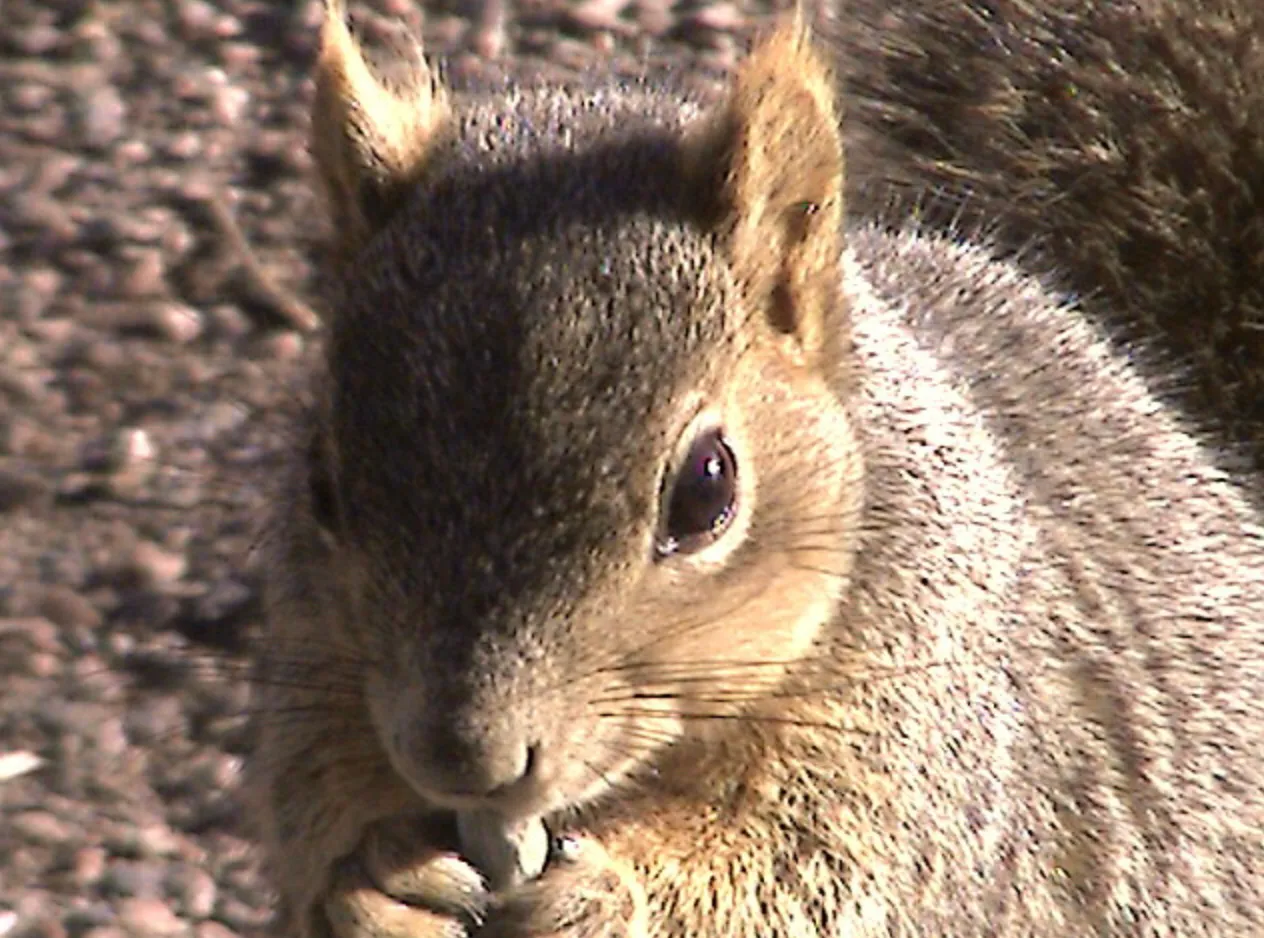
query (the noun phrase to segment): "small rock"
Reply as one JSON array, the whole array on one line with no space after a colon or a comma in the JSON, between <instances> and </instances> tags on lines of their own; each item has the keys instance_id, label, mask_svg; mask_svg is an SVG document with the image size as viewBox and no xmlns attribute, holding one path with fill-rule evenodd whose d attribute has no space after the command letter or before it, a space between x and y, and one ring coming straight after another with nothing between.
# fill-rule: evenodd
<instances>
[{"instance_id":1,"label":"small rock","mask_svg":"<svg viewBox=\"0 0 1264 938\"><path fill-rule=\"evenodd\" d=\"M221 63L235 73L243 73L256 64L260 57L260 47L247 42L236 42L229 41L216 44L216 49Z\"/></svg>"},{"instance_id":2,"label":"small rock","mask_svg":"<svg viewBox=\"0 0 1264 938\"><path fill-rule=\"evenodd\" d=\"M25 938L68 938L68 929L65 922L50 915L40 920L35 921L30 928L24 930Z\"/></svg>"},{"instance_id":3,"label":"small rock","mask_svg":"<svg viewBox=\"0 0 1264 938\"><path fill-rule=\"evenodd\" d=\"M29 656L26 662L26 672L31 677L47 679L58 673L62 666L61 660L55 655L43 652L38 652Z\"/></svg>"},{"instance_id":4,"label":"small rock","mask_svg":"<svg viewBox=\"0 0 1264 938\"><path fill-rule=\"evenodd\" d=\"M4 753L0 753L0 782L5 782L29 773L39 768L44 764L44 760L34 753L24 750Z\"/></svg>"},{"instance_id":5,"label":"small rock","mask_svg":"<svg viewBox=\"0 0 1264 938\"><path fill-rule=\"evenodd\" d=\"M217 886L210 874L196 867L180 865L172 868L169 873L167 883L168 889L181 903L184 916L195 919L208 919L214 911L217 898Z\"/></svg>"},{"instance_id":6,"label":"small rock","mask_svg":"<svg viewBox=\"0 0 1264 938\"><path fill-rule=\"evenodd\" d=\"M220 753L209 753L197 758L190 766L188 776L192 784L202 791L228 791L239 781L241 766L240 761L230 756Z\"/></svg>"},{"instance_id":7,"label":"small rock","mask_svg":"<svg viewBox=\"0 0 1264 938\"><path fill-rule=\"evenodd\" d=\"M75 240L79 233L79 225L71 211L51 197L38 191L29 191L12 196L6 207L10 223L30 228L39 233L39 244L43 246L63 248Z\"/></svg>"},{"instance_id":8,"label":"small rock","mask_svg":"<svg viewBox=\"0 0 1264 938\"><path fill-rule=\"evenodd\" d=\"M27 889L10 898L6 905L15 912L23 926L22 933L27 933L32 926L36 926L44 920L51 911L48 907L46 895L41 890Z\"/></svg>"},{"instance_id":9,"label":"small rock","mask_svg":"<svg viewBox=\"0 0 1264 938\"><path fill-rule=\"evenodd\" d=\"M62 45L65 38L62 31L51 24L39 23L26 28L13 30L7 37L10 42L17 47L20 52L30 56L42 56L52 52Z\"/></svg>"},{"instance_id":10,"label":"small rock","mask_svg":"<svg viewBox=\"0 0 1264 938\"><path fill-rule=\"evenodd\" d=\"M239 307L227 304L217 304L206 311L211 330L218 337L230 340L239 339L249 334L254 328L254 321L242 312Z\"/></svg>"},{"instance_id":11,"label":"small rock","mask_svg":"<svg viewBox=\"0 0 1264 938\"><path fill-rule=\"evenodd\" d=\"M249 413L240 403L229 400L215 402L205 409L205 413L199 424L207 440L215 439L223 435L229 434L241 427L249 418Z\"/></svg>"},{"instance_id":12,"label":"small rock","mask_svg":"<svg viewBox=\"0 0 1264 938\"><path fill-rule=\"evenodd\" d=\"M73 838L76 833L66 823L50 812L38 810L24 812L11 819L10 826L22 838L30 842L48 845L55 845L65 843Z\"/></svg>"},{"instance_id":13,"label":"small rock","mask_svg":"<svg viewBox=\"0 0 1264 938\"><path fill-rule=\"evenodd\" d=\"M0 644L7 646L12 642L17 642L32 650L50 653L56 653L62 650L56 625L45 617L27 617L24 618L0 619Z\"/></svg>"},{"instance_id":14,"label":"small rock","mask_svg":"<svg viewBox=\"0 0 1264 938\"><path fill-rule=\"evenodd\" d=\"M42 266L29 269L21 275L19 295L16 299L14 310L19 319L26 323L31 323L43 317L60 291L63 279L61 274L52 268Z\"/></svg>"},{"instance_id":15,"label":"small rock","mask_svg":"<svg viewBox=\"0 0 1264 938\"><path fill-rule=\"evenodd\" d=\"M105 377L93 370L85 368L73 368L62 377L67 393L69 405L73 411L81 414L98 413L110 402L115 389L111 388Z\"/></svg>"},{"instance_id":16,"label":"small rock","mask_svg":"<svg viewBox=\"0 0 1264 938\"><path fill-rule=\"evenodd\" d=\"M187 923L180 919L163 900L148 898L128 898L120 901L117 905L118 916L121 924L133 935L145 938L172 938L183 933L187 927Z\"/></svg>"},{"instance_id":17,"label":"small rock","mask_svg":"<svg viewBox=\"0 0 1264 938\"><path fill-rule=\"evenodd\" d=\"M118 168L131 168L148 162L152 159L153 153L152 146L146 141L135 139L123 141L116 146L112 154L112 160Z\"/></svg>"},{"instance_id":18,"label":"small rock","mask_svg":"<svg viewBox=\"0 0 1264 938\"><path fill-rule=\"evenodd\" d=\"M190 40L204 39L213 37L218 12L213 5L202 0L184 0L176 5L176 12L184 37Z\"/></svg>"},{"instance_id":19,"label":"small rock","mask_svg":"<svg viewBox=\"0 0 1264 938\"><path fill-rule=\"evenodd\" d=\"M181 845L179 836L169 827L164 824L148 824L136 829L136 843L142 855L156 857L169 857L177 854Z\"/></svg>"},{"instance_id":20,"label":"small rock","mask_svg":"<svg viewBox=\"0 0 1264 938\"><path fill-rule=\"evenodd\" d=\"M39 613L61 628L78 628L91 630L99 627L102 621L101 613L89 600L79 593L64 585L55 585L47 588L41 596L38 607Z\"/></svg>"},{"instance_id":21,"label":"small rock","mask_svg":"<svg viewBox=\"0 0 1264 938\"><path fill-rule=\"evenodd\" d=\"M128 298L139 298L164 294L165 290L165 269L163 256L161 250L151 248L137 251L133 254L130 264L120 275L115 287L115 292L120 296Z\"/></svg>"},{"instance_id":22,"label":"small rock","mask_svg":"<svg viewBox=\"0 0 1264 938\"><path fill-rule=\"evenodd\" d=\"M99 846L86 846L79 849L74 853L71 864L71 871L76 885L82 888L86 888L97 883L105 873L106 868L107 852Z\"/></svg>"},{"instance_id":23,"label":"small rock","mask_svg":"<svg viewBox=\"0 0 1264 938\"><path fill-rule=\"evenodd\" d=\"M164 28L165 17L153 17L149 18L142 18L138 21L133 23L136 38L145 45L156 47L164 47L169 43L169 38Z\"/></svg>"},{"instance_id":24,"label":"small rock","mask_svg":"<svg viewBox=\"0 0 1264 938\"><path fill-rule=\"evenodd\" d=\"M125 729L128 738L134 745L145 745L155 741L173 738L188 727L182 708L177 700L167 697L154 697L132 705L126 714ZM141 833L136 831L133 850L150 849L140 842Z\"/></svg>"},{"instance_id":25,"label":"small rock","mask_svg":"<svg viewBox=\"0 0 1264 938\"><path fill-rule=\"evenodd\" d=\"M112 496L122 501L141 499L146 495L155 471L155 464L150 456L149 458L136 458L112 472L107 480L107 487Z\"/></svg>"},{"instance_id":26,"label":"small rock","mask_svg":"<svg viewBox=\"0 0 1264 938\"><path fill-rule=\"evenodd\" d=\"M151 437L144 429L133 427L121 430L114 437L110 445L110 464L115 471L125 471L134 470L138 465L152 462L157 451Z\"/></svg>"},{"instance_id":27,"label":"small rock","mask_svg":"<svg viewBox=\"0 0 1264 938\"><path fill-rule=\"evenodd\" d=\"M122 719L112 716L100 722L96 727L92 737L96 750L107 757L116 758L123 756L127 751L129 744Z\"/></svg>"},{"instance_id":28,"label":"small rock","mask_svg":"<svg viewBox=\"0 0 1264 938\"><path fill-rule=\"evenodd\" d=\"M180 344L186 344L199 338L203 331L203 321L200 313L192 307L176 302L161 302L147 307L146 319L151 327L159 334L170 341Z\"/></svg>"},{"instance_id":29,"label":"small rock","mask_svg":"<svg viewBox=\"0 0 1264 938\"><path fill-rule=\"evenodd\" d=\"M76 679L90 698L103 703L108 702L121 703L126 689L124 676L106 666L105 662L89 643L72 662L72 670ZM99 710L97 716L85 727L98 725L101 719Z\"/></svg>"},{"instance_id":30,"label":"small rock","mask_svg":"<svg viewBox=\"0 0 1264 938\"><path fill-rule=\"evenodd\" d=\"M167 155L178 160L190 160L202 153L202 140L197 133L190 131L176 133L168 140L165 148Z\"/></svg>"},{"instance_id":31,"label":"small rock","mask_svg":"<svg viewBox=\"0 0 1264 938\"><path fill-rule=\"evenodd\" d=\"M53 88L46 84L31 82L24 82L14 85L10 90L9 99L14 112L26 113L39 111L44 109L52 103L55 97L55 92Z\"/></svg>"},{"instance_id":32,"label":"small rock","mask_svg":"<svg viewBox=\"0 0 1264 938\"><path fill-rule=\"evenodd\" d=\"M121 658L132 654L136 647L136 636L128 632L116 631L110 631L106 637L105 646L110 653Z\"/></svg>"},{"instance_id":33,"label":"small rock","mask_svg":"<svg viewBox=\"0 0 1264 938\"><path fill-rule=\"evenodd\" d=\"M85 169L86 165L82 158L72 153L50 153L40 160L35 169L35 173L30 182L30 189L45 196L54 194Z\"/></svg>"},{"instance_id":34,"label":"small rock","mask_svg":"<svg viewBox=\"0 0 1264 938\"><path fill-rule=\"evenodd\" d=\"M36 404L46 393L46 386L52 379L52 375L42 371L13 369L5 365L0 365L0 391L8 394L24 404Z\"/></svg>"},{"instance_id":35,"label":"small rock","mask_svg":"<svg viewBox=\"0 0 1264 938\"><path fill-rule=\"evenodd\" d=\"M584 0L568 8L565 15L569 21L579 28L586 31L599 30L619 31L622 25L619 21L621 13L627 5L626 0Z\"/></svg>"},{"instance_id":36,"label":"small rock","mask_svg":"<svg viewBox=\"0 0 1264 938\"><path fill-rule=\"evenodd\" d=\"M101 880L101 888L106 894L124 897L154 899L162 897L164 875L160 865L149 863L120 860L115 860L109 864Z\"/></svg>"},{"instance_id":37,"label":"small rock","mask_svg":"<svg viewBox=\"0 0 1264 938\"><path fill-rule=\"evenodd\" d=\"M87 146L97 149L104 149L124 135L126 116L126 107L116 88L107 84L88 91L82 99L80 117L83 140Z\"/></svg>"},{"instance_id":38,"label":"small rock","mask_svg":"<svg viewBox=\"0 0 1264 938\"><path fill-rule=\"evenodd\" d=\"M183 578L187 569L187 560L184 555L168 551L153 542L143 540L134 547L126 569L132 573L144 584L155 586L168 586Z\"/></svg>"},{"instance_id":39,"label":"small rock","mask_svg":"<svg viewBox=\"0 0 1264 938\"><path fill-rule=\"evenodd\" d=\"M696 29L718 32L733 32L742 29L746 24L746 19L742 13L734 4L726 2L706 4L687 17L686 26Z\"/></svg>"},{"instance_id":40,"label":"small rock","mask_svg":"<svg viewBox=\"0 0 1264 938\"><path fill-rule=\"evenodd\" d=\"M170 88L171 92L180 100L189 102L198 101L204 98L206 93L205 84L206 73L202 69L189 68L182 70L172 77Z\"/></svg>"},{"instance_id":41,"label":"small rock","mask_svg":"<svg viewBox=\"0 0 1264 938\"><path fill-rule=\"evenodd\" d=\"M62 317L29 322L27 328L35 338L52 345L61 345L67 343L71 338L76 330L76 323L72 319Z\"/></svg>"},{"instance_id":42,"label":"small rock","mask_svg":"<svg viewBox=\"0 0 1264 938\"><path fill-rule=\"evenodd\" d=\"M204 921L197 924L195 928L195 938L238 938L238 934L218 921Z\"/></svg>"},{"instance_id":43,"label":"small rock","mask_svg":"<svg viewBox=\"0 0 1264 938\"><path fill-rule=\"evenodd\" d=\"M294 330L287 330L274 333L261 340L259 346L262 354L269 359L280 362L290 362L298 360L303 354L305 345L303 336Z\"/></svg>"},{"instance_id":44,"label":"small rock","mask_svg":"<svg viewBox=\"0 0 1264 938\"><path fill-rule=\"evenodd\" d=\"M13 456L28 457L42 451L46 453L51 449L51 441L48 435L40 430L32 421L18 419L12 415L0 418L0 454Z\"/></svg>"},{"instance_id":45,"label":"small rock","mask_svg":"<svg viewBox=\"0 0 1264 938\"><path fill-rule=\"evenodd\" d=\"M120 623L144 624L148 627L161 630L169 627L171 620L180 612L180 594L189 588L189 584L174 583L156 588L126 590L110 615Z\"/></svg>"},{"instance_id":46,"label":"small rock","mask_svg":"<svg viewBox=\"0 0 1264 938\"><path fill-rule=\"evenodd\" d=\"M100 497L105 493L105 488L95 474L86 472L73 472L65 475L59 482L56 490L58 499L67 503L83 503Z\"/></svg>"},{"instance_id":47,"label":"small rock","mask_svg":"<svg viewBox=\"0 0 1264 938\"><path fill-rule=\"evenodd\" d=\"M49 501L52 494L52 488L47 479L29 474L0 468L0 514L15 511L22 508L35 506Z\"/></svg>"},{"instance_id":48,"label":"small rock","mask_svg":"<svg viewBox=\"0 0 1264 938\"><path fill-rule=\"evenodd\" d=\"M212 94L210 103L212 112L222 125L235 127L242 118L249 104L250 98L249 92L239 86L228 85L217 88Z\"/></svg>"},{"instance_id":49,"label":"small rock","mask_svg":"<svg viewBox=\"0 0 1264 938\"><path fill-rule=\"evenodd\" d=\"M94 18L86 17L77 26L74 31L77 39L85 47L82 51L84 57L99 63L112 63L118 60L124 52L123 43L111 25L103 21L98 21Z\"/></svg>"}]
</instances>

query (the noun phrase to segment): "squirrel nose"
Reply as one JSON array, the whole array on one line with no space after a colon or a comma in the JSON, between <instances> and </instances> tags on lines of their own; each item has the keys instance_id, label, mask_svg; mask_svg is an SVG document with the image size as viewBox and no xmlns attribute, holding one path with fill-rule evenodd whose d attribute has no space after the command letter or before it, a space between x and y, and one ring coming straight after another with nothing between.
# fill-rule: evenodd
<instances>
[{"instance_id":1,"label":"squirrel nose","mask_svg":"<svg viewBox=\"0 0 1264 938\"><path fill-rule=\"evenodd\" d=\"M528 741L526 737L509 728L499 729L492 727L464 728L457 724L450 723L442 727L433 727L424 734L419 760L424 768L424 783L435 795L468 798L490 797L532 779L538 770L539 746Z\"/></svg>"}]
</instances>

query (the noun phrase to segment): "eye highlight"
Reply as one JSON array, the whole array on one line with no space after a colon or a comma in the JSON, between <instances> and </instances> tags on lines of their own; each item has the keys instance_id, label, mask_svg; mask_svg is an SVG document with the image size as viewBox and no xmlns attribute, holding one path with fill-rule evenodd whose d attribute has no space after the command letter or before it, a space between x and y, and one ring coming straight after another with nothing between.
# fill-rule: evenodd
<instances>
[{"instance_id":1,"label":"eye highlight","mask_svg":"<svg viewBox=\"0 0 1264 938\"><path fill-rule=\"evenodd\" d=\"M703 431L692 443L686 457L672 481L657 549L659 556L695 552L716 541L728 528L736 514L737 494L737 466L734 454L718 428Z\"/></svg>"}]
</instances>

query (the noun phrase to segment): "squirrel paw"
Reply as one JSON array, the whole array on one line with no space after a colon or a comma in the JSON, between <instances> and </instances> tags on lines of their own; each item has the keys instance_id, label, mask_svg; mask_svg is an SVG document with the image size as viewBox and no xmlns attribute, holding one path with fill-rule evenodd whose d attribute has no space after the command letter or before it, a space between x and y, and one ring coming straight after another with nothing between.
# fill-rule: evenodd
<instances>
[{"instance_id":1,"label":"squirrel paw","mask_svg":"<svg viewBox=\"0 0 1264 938\"><path fill-rule=\"evenodd\" d=\"M613 858L595 840L564 838L542 876L509 891L494 902L482 927L475 932L476 938L643 938L647 934L644 891L634 873Z\"/></svg>"},{"instance_id":2,"label":"squirrel paw","mask_svg":"<svg viewBox=\"0 0 1264 938\"><path fill-rule=\"evenodd\" d=\"M434 842L418 825L395 821L372 828L359 850L336 866L331 886L324 899L324 910L333 938L464 938L473 932L489 904L483 877L454 853L423 845Z\"/></svg>"}]
</instances>

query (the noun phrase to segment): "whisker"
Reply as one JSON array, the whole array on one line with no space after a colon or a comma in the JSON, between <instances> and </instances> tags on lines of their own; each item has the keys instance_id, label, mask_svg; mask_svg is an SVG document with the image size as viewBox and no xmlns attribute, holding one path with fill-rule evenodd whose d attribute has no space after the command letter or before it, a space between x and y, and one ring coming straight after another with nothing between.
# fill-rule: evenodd
<instances>
[{"instance_id":1,"label":"whisker","mask_svg":"<svg viewBox=\"0 0 1264 938\"><path fill-rule=\"evenodd\" d=\"M822 729L840 732L855 733L859 735L873 735L870 732L853 727L843 727L825 720L812 720L800 718L749 713L702 713L676 712L666 713L654 710L623 710L612 712L601 712L598 716L611 719L629 716L646 717L656 719L670 718L685 721L720 721L764 725L773 725L805 729Z\"/></svg>"}]
</instances>

